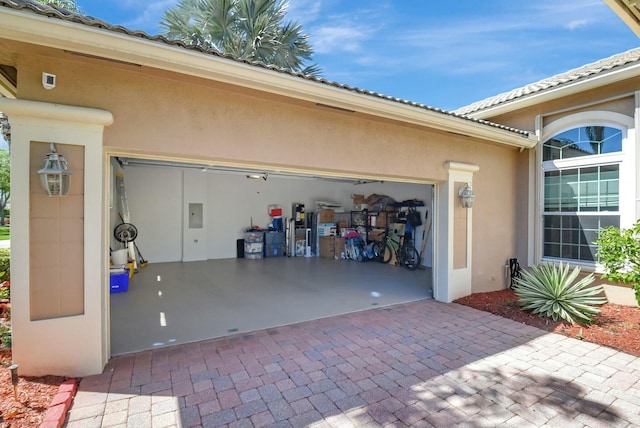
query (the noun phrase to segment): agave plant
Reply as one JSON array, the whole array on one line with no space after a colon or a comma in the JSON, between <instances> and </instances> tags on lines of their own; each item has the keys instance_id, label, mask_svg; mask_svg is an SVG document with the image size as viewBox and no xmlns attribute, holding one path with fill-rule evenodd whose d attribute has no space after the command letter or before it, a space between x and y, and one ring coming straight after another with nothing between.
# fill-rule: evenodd
<instances>
[{"instance_id":1,"label":"agave plant","mask_svg":"<svg viewBox=\"0 0 640 428\"><path fill-rule=\"evenodd\" d=\"M550 316L555 322L560 318L572 324L577 323L590 323L593 316L601 311L597 306L607 302L602 285L590 286L595 279L594 275L590 274L575 282L580 272L580 267L576 267L569 274L569 264L563 264L561 261L558 265L549 263L542 264L522 271L522 278L515 280L514 291L518 296L520 306L525 310L529 310L542 316Z\"/></svg>"}]
</instances>

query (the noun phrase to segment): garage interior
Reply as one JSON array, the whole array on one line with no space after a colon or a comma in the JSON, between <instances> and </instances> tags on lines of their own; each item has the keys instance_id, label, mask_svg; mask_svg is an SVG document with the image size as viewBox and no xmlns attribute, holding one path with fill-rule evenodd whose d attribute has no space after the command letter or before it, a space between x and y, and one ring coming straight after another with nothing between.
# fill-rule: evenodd
<instances>
[{"instance_id":1,"label":"garage interior","mask_svg":"<svg viewBox=\"0 0 640 428\"><path fill-rule=\"evenodd\" d=\"M117 355L170 345L221 337L378 307L433 297L433 240L434 184L336 176L306 171L282 171L275 168L261 169L120 157L111 157L110 223L112 232L123 220L135 226L137 233L132 246L139 261L144 261L128 279L125 292L111 292L110 297L111 355ZM369 242L379 238L382 230L406 227L408 210L419 212L420 224L410 232L415 248L422 253L420 268L413 271L373 260L361 262L350 258L349 246L341 247L346 241L341 235L354 231ZM111 233L111 251L128 247ZM124 177L125 208L116 177L119 173ZM123 277L121 272L114 268L110 279ZM253 242L260 235L262 243Z\"/></svg>"}]
</instances>

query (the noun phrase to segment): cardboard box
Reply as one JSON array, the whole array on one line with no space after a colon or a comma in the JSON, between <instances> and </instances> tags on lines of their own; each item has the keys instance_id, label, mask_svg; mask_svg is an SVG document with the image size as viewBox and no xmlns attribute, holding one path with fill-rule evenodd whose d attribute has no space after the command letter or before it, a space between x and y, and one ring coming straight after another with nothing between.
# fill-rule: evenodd
<instances>
[{"instance_id":1,"label":"cardboard box","mask_svg":"<svg viewBox=\"0 0 640 428\"><path fill-rule=\"evenodd\" d=\"M396 215L395 213L383 212L378 212L377 215L375 225L377 227L386 227L395 222L396 220Z\"/></svg>"},{"instance_id":2,"label":"cardboard box","mask_svg":"<svg viewBox=\"0 0 640 428\"><path fill-rule=\"evenodd\" d=\"M369 241L382 241L385 235L385 230L383 229L372 229L369 233L368 237Z\"/></svg>"},{"instance_id":3,"label":"cardboard box","mask_svg":"<svg viewBox=\"0 0 640 428\"><path fill-rule=\"evenodd\" d=\"M355 211L359 211L368 210L368 204L364 203L360 203L362 204L354 204L354 206L353 210Z\"/></svg>"},{"instance_id":4,"label":"cardboard box","mask_svg":"<svg viewBox=\"0 0 640 428\"><path fill-rule=\"evenodd\" d=\"M339 258L341 258L341 254L345 251L345 239L341 237L337 236L335 237L334 238L334 247L335 255Z\"/></svg>"},{"instance_id":5,"label":"cardboard box","mask_svg":"<svg viewBox=\"0 0 640 428\"><path fill-rule=\"evenodd\" d=\"M335 252L335 237L320 237L319 240L320 248L320 252L319 256L323 258L334 258L336 253Z\"/></svg>"},{"instance_id":6,"label":"cardboard box","mask_svg":"<svg viewBox=\"0 0 640 428\"><path fill-rule=\"evenodd\" d=\"M352 194L351 197L354 205L359 204L363 204L365 203L365 199L364 195L360 194Z\"/></svg>"},{"instance_id":7,"label":"cardboard box","mask_svg":"<svg viewBox=\"0 0 640 428\"><path fill-rule=\"evenodd\" d=\"M320 223L318 226L318 235L322 237L327 236L335 236L337 233L337 229L335 223Z\"/></svg>"},{"instance_id":8,"label":"cardboard box","mask_svg":"<svg viewBox=\"0 0 640 428\"><path fill-rule=\"evenodd\" d=\"M334 210L332 209L322 209L320 210L319 211L319 222L322 223L334 223Z\"/></svg>"}]
</instances>

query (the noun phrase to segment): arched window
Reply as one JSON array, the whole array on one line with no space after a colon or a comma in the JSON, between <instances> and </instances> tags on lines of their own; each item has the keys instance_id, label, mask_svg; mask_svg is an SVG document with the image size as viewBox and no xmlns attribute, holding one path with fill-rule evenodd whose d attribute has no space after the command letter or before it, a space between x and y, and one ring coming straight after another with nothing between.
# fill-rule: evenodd
<instances>
[{"instance_id":1,"label":"arched window","mask_svg":"<svg viewBox=\"0 0 640 428\"><path fill-rule=\"evenodd\" d=\"M597 247L593 243L597 237L599 228L610 226L620 227L620 170L623 146L626 130L617 127L598 124L585 124L585 125L563 130L546 139L542 146L542 157L544 174L543 193L543 239L542 256L546 258L554 258L592 263L596 262Z\"/></svg>"}]
</instances>

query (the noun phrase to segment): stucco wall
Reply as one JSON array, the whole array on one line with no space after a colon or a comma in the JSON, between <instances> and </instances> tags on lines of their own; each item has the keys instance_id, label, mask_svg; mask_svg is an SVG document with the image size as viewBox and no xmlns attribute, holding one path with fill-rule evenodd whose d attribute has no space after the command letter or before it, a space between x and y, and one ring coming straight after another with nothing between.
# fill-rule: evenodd
<instances>
[{"instance_id":1,"label":"stucco wall","mask_svg":"<svg viewBox=\"0 0 640 428\"><path fill-rule=\"evenodd\" d=\"M516 246L516 177L518 154L517 149L484 143L465 137L379 120L356 113L339 112L300 102L261 93L235 89L225 85L144 68L85 58L54 50L31 51L30 46L5 42L5 46L16 50L15 63L18 69L18 98L106 109L114 114L114 123L105 130L104 142L109 152L152 155L243 164L263 164L299 169L402 179L441 182L448 178L443 163L449 160L479 165L480 170L474 177L474 190L478 196L473 211L473 223L483 226L474 229L473 250L473 291L504 288L503 266L506 259L514 254ZM57 87L49 92L41 87L41 75L43 71L57 75Z\"/></svg>"}]
</instances>

